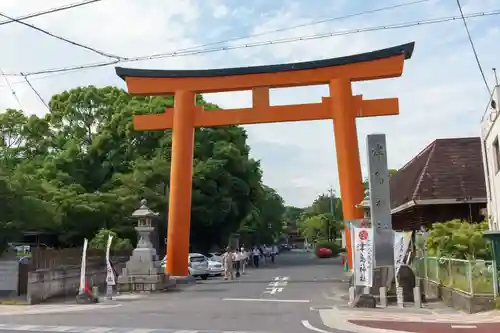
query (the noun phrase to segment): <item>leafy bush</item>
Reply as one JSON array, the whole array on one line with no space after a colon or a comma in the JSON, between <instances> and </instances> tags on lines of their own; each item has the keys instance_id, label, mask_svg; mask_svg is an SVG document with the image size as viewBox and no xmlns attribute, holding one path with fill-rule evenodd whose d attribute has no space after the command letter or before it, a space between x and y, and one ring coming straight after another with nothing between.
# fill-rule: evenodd
<instances>
[{"instance_id":1,"label":"leafy bush","mask_svg":"<svg viewBox=\"0 0 500 333\"><path fill-rule=\"evenodd\" d=\"M335 242L331 242L322 240L317 242L315 248L315 253L317 257L318 255L318 250L321 248L327 248L331 250L332 252L332 256L335 257L339 255L340 253L346 251L339 244Z\"/></svg>"},{"instance_id":2,"label":"leafy bush","mask_svg":"<svg viewBox=\"0 0 500 333\"><path fill-rule=\"evenodd\" d=\"M111 244L111 250L129 250L133 248L133 247L129 239L123 239L119 237L114 231L106 229L101 229L94 237L89 243L89 248L105 251L106 249L108 238L110 235L114 237Z\"/></svg>"},{"instance_id":3,"label":"leafy bush","mask_svg":"<svg viewBox=\"0 0 500 333\"><path fill-rule=\"evenodd\" d=\"M477 259L491 259L491 254L487 242L483 237L484 231L488 230L488 222L486 221L479 223L470 223L465 221L455 220L450 221L434 223L426 240L427 250L430 256L439 256L470 260Z\"/></svg>"}]
</instances>

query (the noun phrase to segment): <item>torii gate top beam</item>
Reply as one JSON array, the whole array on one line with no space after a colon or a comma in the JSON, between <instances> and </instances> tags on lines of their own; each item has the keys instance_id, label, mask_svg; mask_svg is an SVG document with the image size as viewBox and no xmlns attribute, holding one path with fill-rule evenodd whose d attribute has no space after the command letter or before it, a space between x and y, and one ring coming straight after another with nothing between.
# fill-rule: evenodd
<instances>
[{"instance_id":1,"label":"torii gate top beam","mask_svg":"<svg viewBox=\"0 0 500 333\"><path fill-rule=\"evenodd\" d=\"M162 95L173 94L177 91L190 91L198 93L207 93L246 90L259 87L275 88L326 84L335 78L347 78L352 82L397 77L402 75L404 60L411 57L414 47L414 43L405 44L375 51L348 56L315 61L264 66L200 70L159 70L137 69L117 67L116 74L126 81L129 93L140 95Z\"/></svg>"}]
</instances>

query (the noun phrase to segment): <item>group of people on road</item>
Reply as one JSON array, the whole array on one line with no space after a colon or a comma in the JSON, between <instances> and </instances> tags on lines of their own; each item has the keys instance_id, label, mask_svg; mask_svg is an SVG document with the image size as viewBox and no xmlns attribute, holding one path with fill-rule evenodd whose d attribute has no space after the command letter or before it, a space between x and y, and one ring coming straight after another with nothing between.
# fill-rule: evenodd
<instances>
[{"instance_id":1,"label":"group of people on road","mask_svg":"<svg viewBox=\"0 0 500 333\"><path fill-rule=\"evenodd\" d=\"M239 278L241 273L245 274L245 269L250 265L255 268L259 267L261 260L265 263L274 263L276 255L280 252L276 245L270 246L262 245L264 246L255 246L249 250L242 246L239 250L227 247L222 257L222 262L224 269L224 280L232 280L235 278Z\"/></svg>"}]
</instances>

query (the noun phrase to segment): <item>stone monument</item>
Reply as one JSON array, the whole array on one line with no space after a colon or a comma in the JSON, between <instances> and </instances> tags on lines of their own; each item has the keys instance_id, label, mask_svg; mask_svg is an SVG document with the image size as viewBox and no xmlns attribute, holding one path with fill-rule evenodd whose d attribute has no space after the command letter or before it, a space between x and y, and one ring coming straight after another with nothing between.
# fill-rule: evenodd
<instances>
[{"instance_id":1,"label":"stone monument","mask_svg":"<svg viewBox=\"0 0 500 333\"><path fill-rule=\"evenodd\" d=\"M118 292L148 292L164 290L171 285L169 277L162 268L155 249L150 239L150 235L154 229L152 222L159 214L150 210L147 206L147 201L143 198L140 208L133 212L132 217L138 219L138 224L135 228L138 235L138 240L136 248L133 251L132 255L118 278Z\"/></svg>"}]
</instances>

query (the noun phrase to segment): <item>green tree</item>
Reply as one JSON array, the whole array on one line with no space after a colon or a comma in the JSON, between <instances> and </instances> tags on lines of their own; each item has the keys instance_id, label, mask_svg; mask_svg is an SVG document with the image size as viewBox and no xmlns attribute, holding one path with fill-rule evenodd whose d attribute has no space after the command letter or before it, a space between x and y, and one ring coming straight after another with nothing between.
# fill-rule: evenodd
<instances>
[{"instance_id":1,"label":"green tree","mask_svg":"<svg viewBox=\"0 0 500 333\"><path fill-rule=\"evenodd\" d=\"M426 239L427 249L430 256L439 256L463 259L491 259L491 255L486 241L483 237L484 231L488 230L488 222L475 223L471 223L464 221L456 220L452 220L447 222L434 223Z\"/></svg>"},{"instance_id":2,"label":"green tree","mask_svg":"<svg viewBox=\"0 0 500 333\"><path fill-rule=\"evenodd\" d=\"M130 250L133 248L131 243L129 239L123 239L118 236L116 232L106 229L101 229L91 240L89 243L89 248L105 251L107 246L109 236L113 236L110 249L113 250Z\"/></svg>"},{"instance_id":3,"label":"green tree","mask_svg":"<svg viewBox=\"0 0 500 333\"><path fill-rule=\"evenodd\" d=\"M46 117L26 116L20 111L8 110L0 116L0 131L3 139L0 143L0 183L0 195L6 208L0 211L0 231L5 238L13 238L16 232L32 230L58 232L63 246L81 246L84 237L90 239L102 229L114 231L121 238L135 241L134 220L128 216L138 207L140 199L147 198L150 208L160 213L159 230L161 239L165 238L168 221L170 169L172 139L171 130L138 132L133 129L132 117L137 114L160 113L173 105L173 98L161 96L131 96L121 89L114 87L99 88L88 86L68 90L53 96L49 104L50 110ZM191 234L192 248L206 251L214 244L225 245L230 234L239 230L246 224L255 229L254 236L267 240L282 229L283 201L276 192L262 184L262 172L259 162L251 158L245 130L237 125L213 128L199 128L195 132ZM205 102L202 96L197 96L197 102L208 110L217 109L216 105Z\"/></svg>"}]
</instances>

